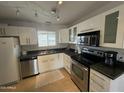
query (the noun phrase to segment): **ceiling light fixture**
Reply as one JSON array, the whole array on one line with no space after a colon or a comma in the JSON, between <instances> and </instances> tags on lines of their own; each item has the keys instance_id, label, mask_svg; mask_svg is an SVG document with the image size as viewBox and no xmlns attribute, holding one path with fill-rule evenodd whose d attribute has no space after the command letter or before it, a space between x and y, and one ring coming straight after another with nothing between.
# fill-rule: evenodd
<instances>
[{"instance_id":1,"label":"ceiling light fixture","mask_svg":"<svg viewBox=\"0 0 124 93\"><path fill-rule=\"evenodd\" d=\"M63 2L64 1L58 1L58 3L60 6Z\"/></svg>"},{"instance_id":2,"label":"ceiling light fixture","mask_svg":"<svg viewBox=\"0 0 124 93\"><path fill-rule=\"evenodd\" d=\"M18 17L20 15L20 11L17 7L16 14Z\"/></svg>"},{"instance_id":3,"label":"ceiling light fixture","mask_svg":"<svg viewBox=\"0 0 124 93\"><path fill-rule=\"evenodd\" d=\"M58 15L57 17L57 21L60 21L60 17Z\"/></svg>"},{"instance_id":4,"label":"ceiling light fixture","mask_svg":"<svg viewBox=\"0 0 124 93\"><path fill-rule=\"evenodd\" d=\"M56 9L52 9L51 12L51 14L56 14Z\"/></svg>"},{"instance_id":5,"label":"ceiling light fixture","mask_svg":"<svg viewBox=\"0 0 124 93\"><path fill-rule=\"evenodd\" d=\"M38 14L36 10L35 13L35 17L38 17Z\"/></svg>"}]
</instances>

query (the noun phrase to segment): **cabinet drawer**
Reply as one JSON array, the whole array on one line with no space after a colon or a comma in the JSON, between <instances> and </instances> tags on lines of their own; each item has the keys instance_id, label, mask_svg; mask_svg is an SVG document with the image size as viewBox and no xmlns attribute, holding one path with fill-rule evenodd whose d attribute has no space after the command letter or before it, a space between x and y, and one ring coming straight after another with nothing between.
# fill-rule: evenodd
<instances>
[{"instance_id":1,"label":"cabinet drawer","mask_svg":"<svg viewBox=\"0 0 124 93\"><path fill-rule=\"evenodd\" d=\"M44 56L38 56L38 62L44 63L50 61L48 60L52 58L48 55Z\"/></svg>"},{"instance_id":2,"label":"cabinet drawer","mask_svg":"<svg viewBox=\"0 0 124 93\"><path fill-rule=\"evenodd\" d=\"M106 89L104 85L100 84L94 80L92 79L90 79L90 90L98 92L106 91L104 90Z\"/></svg>"},{"instance_id":3,"label":"cabinet drawer","mask_svg":"<svg viewBox=\"0 0 124 93\"><path fill-rule=\"evenodd\" d=\"M110 79L107 77L96 71L91 69L90 72L90 92L91 90L94 91L101 92L105 91L109 91Z\"/></svg>"},{"instance_id":4,"label":"cabinet drawer","mask_svg":"<svg viewBox=\"0 0 124 93\"><path fill-rule=\"evenodd\" d=\"M98 72L96 72L96 71L91 69L90 74L90 78L91 78L100 82L101 85L104 81L104 84L106 81L106 83L110 82L110 79L102 74Z\"/></svg>"}]
</instances>

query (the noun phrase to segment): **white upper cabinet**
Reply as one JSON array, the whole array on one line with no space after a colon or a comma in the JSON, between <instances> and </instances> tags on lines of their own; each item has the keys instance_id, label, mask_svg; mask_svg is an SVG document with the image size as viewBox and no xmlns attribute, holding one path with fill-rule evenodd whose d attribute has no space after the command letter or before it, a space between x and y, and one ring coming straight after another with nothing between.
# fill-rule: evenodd
<instances>
[{"instance_id":1,"label":"white upper cabinet","mask_svg":"<svg viewBox=\"0 0 124 93\"><path fill-rule=\"evenodd\" d=\"M90 18L87 20L80 23L79 24L78 28L79 32L79 33L87 31L98 30L100 30L103 25L103 23L104 19L102 15L100 15Z\"/></svg>"},{"instance_id":2,"label":"white upper cabinet","mask_svg":"<svg viewBox=\"0 0 124 93\"><path fill-rule=\"evenodd\" d=\"M8 36L19 36L19 27L15 26L8 26L6 27L5 28L5 35Z\"/></svg>"},{"instance_id":3,"label":"white upper cabinet","mask_svg":"<svg viewBox=\"0 0 124 93\"><path fill-rule=\"evenodd\" d=\"M69 41L69 34L68 29L61 29L59 32L59 43L68 43Z\"/></svg>"},{"instance_id":4,"label":"white upper cabinet","mask_svg":"<svg viewBox=\"0 0 124 93\"><path fill-rule=\"evenodd\" d=\"M0 24L0 36L4 36L6 34L5 29L7 26L7 25Z\"/></svg>"},{"instance_id":5,"label":"white upper cabinet","mask_svg":"<svg viewBox=\"0 0 124 93\"><path fill-rule=\"evenodd\" d=\"M78 32L78 25L75 25L73 26L69 28L68 27L69 35L69 43L76 43L76 40Z\"/></svg>"},{"instance_id":6,"label":"white upper cabinet","mask_svg":"<svg viewBox=\"0 0 124 93\"><path fill-rule=\"evenodd\" d=\"M36 29L28 27L21 27L19 32L20 42L21 45L36 45L37 43L37 34Z\"/></svg>"},{"instance_id":7,"label":"white upper cabinet","mask_svg":"<svg viewBox=\"0 0 124 93\"><path fill-rule=\"evenodd\" d=\"M0 36L18 36L20 40L20 45L37 45L37 41L38 43L37 38L37 33L36 29L31 27L27 27L13 26L0 26Z\"/></svg>"}]
</instances>

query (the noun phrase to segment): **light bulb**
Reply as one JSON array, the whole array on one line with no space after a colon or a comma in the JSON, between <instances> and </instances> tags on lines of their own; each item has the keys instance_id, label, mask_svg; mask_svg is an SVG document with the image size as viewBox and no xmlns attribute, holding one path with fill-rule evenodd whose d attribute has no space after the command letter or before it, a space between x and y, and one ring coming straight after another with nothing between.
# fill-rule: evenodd
<instances>
[{"instance_id":1,"label":"light bulb","mask_svg":"<svg viewBox=\"0 0 124 93\"><path fill-rule=\"evenodd\" d=\"M60 21L60 17L58 15L57 20L58 21Z\"/></svg>"},{"instance_id":2,"label":"light bulb","mask_svg":"<svg viewBox=\"0 0 124 93\"><path fill-rule=\"evenodd\" d=\"M18 8L16 11L16 15L19 16L20 12Z\"/></svg>"},{"instance_id":3,"label":"light bulb","mask_svg":"<svg viewBox=\"0 0 124 93\"><path fill-rule=\"evenodd\" d=\"M38 17L38 14L36 10L35 13L35 17Z\"/></svg>"},{"instance_id":4,"label":"light bulb","mask_svg":"<svg viewBox=\"0 0 124 93\"><path fill-rule=\"evenodd\" d=\"M58 3L60 6L63 2L64 1L58 1Z\"/></svg>"}]
</instances>

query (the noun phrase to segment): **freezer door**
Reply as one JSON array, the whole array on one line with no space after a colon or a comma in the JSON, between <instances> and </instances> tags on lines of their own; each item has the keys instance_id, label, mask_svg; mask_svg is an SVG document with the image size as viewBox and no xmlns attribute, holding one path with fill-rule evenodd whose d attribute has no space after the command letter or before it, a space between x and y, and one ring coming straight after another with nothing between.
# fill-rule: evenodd
<instances>
[{"instance_id":1,"label":"freezer door","mask_svg":"<svg viewBox=\"0 0 124 93\"><path fill-rule=\"evenodd\" d=\"M14 38L0 38L0 85L8 84L9 83L19 80L19 75L18 64L17 60L18 60L16 56L16 51L14 47Z\"/></svg>"}]
</instances>

